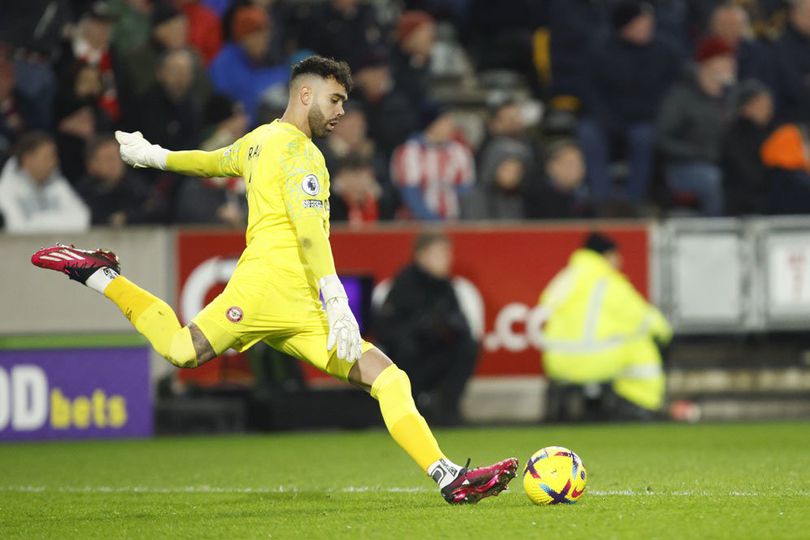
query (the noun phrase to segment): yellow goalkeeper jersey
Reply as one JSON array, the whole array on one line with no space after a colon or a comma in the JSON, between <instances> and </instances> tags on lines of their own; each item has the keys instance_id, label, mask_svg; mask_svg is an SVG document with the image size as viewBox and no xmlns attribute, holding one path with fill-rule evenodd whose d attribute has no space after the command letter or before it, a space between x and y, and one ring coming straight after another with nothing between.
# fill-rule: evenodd
<instances>
[{"instance_id":1,"label":"yellow goalkeeper jersey","mask_svg":"<svg viewBox=\"0 0 810 540\"><path fill-rule=\"evenodd\" d=\"M245 180L248 205L248 223L246 231L247 256L251 258L268 256L271 251L274 259L286 250L298 250L299 244L293 222L308 217L318 217L327 237L329 232L329 176L322 153L309 137L292 125L277 120L269 124L262 125L235 142L222 152L223 168L229 170L233 176L242 176Z\"/></svg>"},{"instance_id":2,"label":"yellow goalkeeper jersey","mask_svg":"<svg viewBox=\"0 0 810 540\"><path fill-rule=\"evenodd\" d=\"M260 126L228 147L211 152L197 150L170 152L167 158L167 169L195 176L242 176L246 183L248 207L247 245L223 294L263 318L257 325L271 326L281 322L320 321L322 317L319 295L319 279L336 273L329 240L329 177L322 154L307 135L291 124L277 120L272 123ZM246 309L244 323L249 322Z\"/></svg>"}]
</instances>

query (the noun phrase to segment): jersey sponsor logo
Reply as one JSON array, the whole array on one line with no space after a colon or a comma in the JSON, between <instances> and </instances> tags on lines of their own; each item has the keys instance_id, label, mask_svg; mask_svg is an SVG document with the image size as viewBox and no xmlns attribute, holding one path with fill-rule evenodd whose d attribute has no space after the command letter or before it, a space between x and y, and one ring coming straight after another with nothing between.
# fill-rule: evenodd
<instances>
[{"instance_id":1,"label":"jersey sponsor logo","mask_svg":"<svg viewBox=\"0 0 810 540\"><path fill-rule=\"evenodd\" d=\"M307 174L302 180L301 186L304 192L311 196L315 196L319 194L320 188L318 177L314 174Z\"/></svg>"},{"instance_id":2,"label":"jersey sponsor logo","mask_svg":"<svg viewBox=\"0 0 810 540\"><path fill-rule=\"evenodd\" d=\"M235 306L229 308L226 312L226 318L233 323L237 323L241 321L243 317L243 313L242 308Z\"/></svg>"},{"instance_id":3,"label":"jersey sponsor logo","mask_svg":"<svg viewBox=\"0 0 810 540\"><path fill-rule=\"evenodd\" d=\"M323 207L323 201L310 199L308 199L303 201L303 207L306 208L311 208L322 209Z\"/></svg>"}]
</instances>

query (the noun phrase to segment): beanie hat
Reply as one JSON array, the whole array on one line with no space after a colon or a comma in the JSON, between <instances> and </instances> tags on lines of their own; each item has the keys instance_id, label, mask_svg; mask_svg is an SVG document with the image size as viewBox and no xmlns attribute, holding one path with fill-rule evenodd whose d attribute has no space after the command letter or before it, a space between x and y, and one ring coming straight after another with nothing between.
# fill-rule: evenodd
<instances>
[{"instance_id":1,"label":"beanie hat","mask_svg":"<svg viewBox=\"0 0 810 540\"><path fill-rule=\"evenodd\" d=\"M270 27L270 21L268 15L262 8L255 6L246 6L236 10L231 22L231 35L234 42L240 41L245 37L255 32L265 30Z\"/></svg>"},{"instance_id":2,"label":"beanie hat","mask_svg":"<svg viewBox=\"0 0 810 540\"><path fill-rule=\"evenodd\" d=\"M611 12L611 21L612 25L615 30L620 30L634 19L644 13L652 13L653 9L650 4L636 0L637 1L624 1L617 5Z\"/></svg>"},{"instance_id":3,"label":"beanie hat","mask_svg":"<svg viewBox=\"0 0 810 540\"><path fill-rule=\"evenodd\" d=\"M434 22L433 17L424 11L414 10L403 11L398 22L397 29L397 38L399 42L403 42L415 31L421 26L425 24L429 24Z\"/></svg>"},{"instance_id":4,"label":"beanie hat","mask_svg":"<svg viewBox=\"0 0 810 540\"><path fill-rule=\"evenodd\" d=\"M151 26L154 28L166 22L179 16L184 16L181 12L171 5L165 2L155 2L151 15Z\"/></svg>"},{"instance_id":5,"label":"beanie hat","mask_svg":"<svg viewBox=\"0 0 810 540\"><path fill-rule=\"evenodd\" d=\"M600 254L604 254L608 252L617 250L617 244L613 239L603 234L594 231L593 233L589 234L583 246L585 248L596 252Z\"/></svg>"},{"instance_id":6,"label":"beanie hat","mask_svg":"<svg viewBox=\"0 0 810 540\"><path fill-rule=\"evenodd\" d=\"M731 55L733 56L735 52L735 48L718 37L708 37L700 41L695 53L695 58L696 62L701 63L712 59L718 56Z\"/></svg>"},{"instance_id":7,"label":"beanie hat","mask_svg":"<svg viewBox=\"0 0 810 540\"><path fill-rule=\"evenodd\" d=\"M438 102L432 101L423 106L419 115L419 123L421 130L426 130L431 125L440 117L447 112L449 112L448 109Z\"/></svg>"}]
</instances>

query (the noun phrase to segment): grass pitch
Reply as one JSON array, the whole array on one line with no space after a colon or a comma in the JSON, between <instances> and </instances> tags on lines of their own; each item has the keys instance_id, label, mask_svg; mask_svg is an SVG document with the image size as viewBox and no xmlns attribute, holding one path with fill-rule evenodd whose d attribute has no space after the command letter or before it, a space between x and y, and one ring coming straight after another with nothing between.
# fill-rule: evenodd
<instances>
[{"instance_id":1,"label":"grass pitch","mask_svg":"<svg viewBox=\"0 0 810 540\"><path fill-rule=\"evenodd\" d=\"M588 491L577 505L536 508L524 495L520 476L514 480L511 491L473 506L451 507L442 500L434 486L382 431L294 434L229 437L0 445L0 538L424 538L787 538L810 538L810 423L773 423L769 424L635 425L438 430L437 437L450 458L462 463L468 454L478 464L516 455L522 463L536 450L547 445L569 446L581 456L589 472Z\"/></svg>"}]
</instances>

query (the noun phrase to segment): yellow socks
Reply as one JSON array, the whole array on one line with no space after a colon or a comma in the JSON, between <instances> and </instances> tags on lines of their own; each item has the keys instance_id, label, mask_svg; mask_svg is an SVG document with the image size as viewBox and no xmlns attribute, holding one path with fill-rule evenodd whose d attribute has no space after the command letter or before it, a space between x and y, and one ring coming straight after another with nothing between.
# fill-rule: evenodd
<instances>
[{"instance_id":1,"label":"yellow socks","mask_svg":"<svg viewBox=\"0 0 810 540\"><path fill-rule=\"evenodd\" d=\"M104 295L115 303L137 330L148 339L157 352L178 367L195 367L197 363L195 352L189 329L181 326L172 308L164 301L141 288L122 276L117 276L104 288Z\"/></svg>"},{"instance_id":2,"label":"yellow socks","mask_svg":"<svg viewBox=\"0 0 810 540\"><path fill-rule=\"evenodd\" d=\"M426 473L432 465L445 457L439 447L426 422L416 408L411 392L410 382L406 373L393 364L382 372L373 383L370 394L379 401L381 411L387 428L393 438L411 457Z\"/></svg>"}]
</instances>

